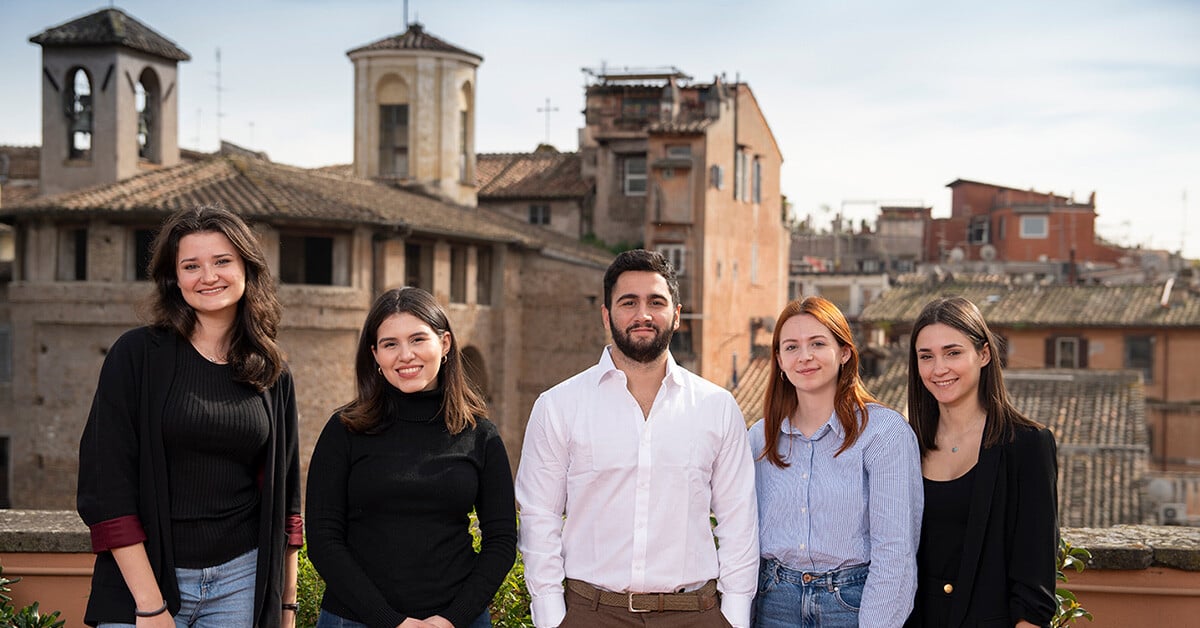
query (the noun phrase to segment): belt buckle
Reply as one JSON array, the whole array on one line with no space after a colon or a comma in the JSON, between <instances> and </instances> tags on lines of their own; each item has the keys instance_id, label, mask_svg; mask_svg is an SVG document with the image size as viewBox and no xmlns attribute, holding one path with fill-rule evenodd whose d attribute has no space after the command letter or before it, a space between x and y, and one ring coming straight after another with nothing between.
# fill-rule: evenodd
<instances>
[{"instance_id":1,"label":"belt buckle","mask_svg":"<svg viewBox=\"0 0 1200 628\"><path fill-rule=\"evenodd\" d=\"M628 611L632 613L645 613L652 612L652 609L638 609L634 608L633 602L633 598L636 593L630 592L628 595Z\"/></svg>"}]
</instances>

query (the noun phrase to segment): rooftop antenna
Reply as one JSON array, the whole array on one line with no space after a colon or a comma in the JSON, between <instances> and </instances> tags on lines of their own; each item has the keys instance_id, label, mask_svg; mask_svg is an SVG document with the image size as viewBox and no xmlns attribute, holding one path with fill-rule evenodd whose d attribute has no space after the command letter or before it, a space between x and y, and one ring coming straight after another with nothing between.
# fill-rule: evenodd
<instances>
[{"instance_id":1,"label":"rooftop antenna","mask_svg":"<svg viewBox=\"0 0 1200 628\"><path fill-rule=\"evenodd\" d=\"M216 72L215 70L216 81L217 113L216 111L217 125L218 150L222 139L221 128L221 120L225 115L222 109L222 92L226 90L222 87L221 74L221 52L219 46L216 50Z\"/></svg>"},{"instance_id":2,"label":"rooftop antenna","mask_svg":"<svg viewBox=\"0 0 1200 628\"><path fill-rule=\"evenodd\" d=\"M547 97L545 100L545 106L537 109L538 112L544 112L546 120L545 123L545 144L550 145L550 119L553 112L559 111L558 107L551 107L551 100Z\"/></svg>"}]
</instances>

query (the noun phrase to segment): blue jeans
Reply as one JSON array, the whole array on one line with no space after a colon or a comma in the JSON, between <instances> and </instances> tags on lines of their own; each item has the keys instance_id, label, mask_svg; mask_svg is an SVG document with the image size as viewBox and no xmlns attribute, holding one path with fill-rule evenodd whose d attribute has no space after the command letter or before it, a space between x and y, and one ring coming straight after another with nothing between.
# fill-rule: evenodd
<instances>
[{"instance_id":1,"label":"blue jeans","mask_svg":"<svg viewBox=\"0 0 1200 628\"><path fill-rule=\"evenodd\" d=\"M254 603L257 563L257 548L220 565L197 569L176 568L176 573L181 599L181 609L174 617L177 628L249 628L254 624ZM100 623L101 628L134 628L134 624Z\"/></svg>"},{"instance_id":2,"label":"blue jeans","mask_svg":"<svg viewBox=\"0 0 1200 628\"><path fill-rule=\"evenodd\" d=\"M368 628L366 624L341 617L322 608L315 628ZM482 614L467 626L463 627L456 626L455 628L492 628L489 611L485 610Z\"/></svg>"},{"instance_id":3,"label":"blue jeans","mask_svg":"<svg viewBox=\"0 0 1200 628\"><path fill-rule=\"evenodd\" d=\"M760 564L758 590L755 602L755 614L753 625L757 628L857 628L859 609L868 572L868 565L860 565L829 572L805 572L787 568L774 559L763 559Z\"/></svg>"}]
</instances>

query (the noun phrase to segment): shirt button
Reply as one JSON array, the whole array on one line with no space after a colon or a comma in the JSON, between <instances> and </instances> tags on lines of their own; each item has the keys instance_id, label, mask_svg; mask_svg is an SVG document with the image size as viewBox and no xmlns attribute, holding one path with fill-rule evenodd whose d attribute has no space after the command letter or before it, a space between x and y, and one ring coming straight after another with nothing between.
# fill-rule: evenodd
<instances>
[{"instance_id":1,"label":"shirt button","mask_svg":"<svg viewBox=\"0 0 1200 628\"><path fill-rule=\"evenodd\" d=\"M806 513L807 512L807 508L806 507L802 507L801 510L802 513Z\"/></svg>"},{"instance_id":2,"label":"shirt button","mask_svg":"<svg viewBox=\"0 0 1200 628\"><path fill-rule=\"evenodd\" d=\"M950 594L952 593L954 588L952 584L948 583L944 585L943 590L946 594Z\"/></svg>"},{"instance_id":3,"label":"shirt button","mask_svg":"<svg viewBox=\"0 0 1200 628\"><path fill-rule=\"evenodd\" d=\"M800 544L799 547L799 549L804 550L806 547L806 545L804 544ZM948 584L947 586L949 586Z\"/></svg>"},{"instance_id":4,"label":"shirt button","mask_svg":"<svg viewBox=\"0 0 1200 628\"><path fill-rule=\"evenodd\" d=\"M803 479L808 479L809 475L810 474L805 473L801 475Z\"/></svg>"}]
</instances>

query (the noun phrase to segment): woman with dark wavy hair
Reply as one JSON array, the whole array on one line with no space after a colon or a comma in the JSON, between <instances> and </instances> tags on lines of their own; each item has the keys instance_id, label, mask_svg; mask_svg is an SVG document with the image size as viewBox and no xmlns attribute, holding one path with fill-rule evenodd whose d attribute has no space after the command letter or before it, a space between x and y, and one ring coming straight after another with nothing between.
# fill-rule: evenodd
<instances>
[{"instance_id":1,"label":"woman with dark wavy hair","mask_svg":"<svg viewBox=\"0 0 1200 628\"><path fill-rule=\"evenodd\" d=\"M910 339L908 390L909 419L920 446L926 503L918 553L919 583L915 608L906 626L917 628L940 628L966 626L1049 626L1057 606L1055 590L1057 540L1056 443L1050 431L1022 414L1010 400L998 360L998 343L976 305L962 297L941 298L927 304L915 322Z\"/></svg>"},{"instance_id":2,"label":"woman with dark wavy hair","mask_svg":"<svg viewBox=\"0 0 1200 628\"><path fill-rule=\"evenodd\" d=\"M764 418L750 428L749 437L755 459L761 562L753 625L762 628L816 628L901 625L910 610L916 585L915 553L922 507L919 460L916 440L900 414L879 404L864 388L858 372L859 358L848 323L839 309L827 299L813 296L790 302L779 315L771 344L772 372L765 395Z\"/></svg>"},{"instance_id":3,"label":"woman with dark wavy hair","mask_svg":"<svg viewBox=\"0 0 1200 628\"><path fill-rule=\"evenodd\" d=\"M126 332L108 350L80 446L78 511L91 530L92 544L97 556L85 619L88 625L154 627L292 626L295 619L296 555L302 540L296 406L293 384L275 337L281 313L270 271L257 239L241 217L221 207L202 206L175 212L165 220L153 242L149 273L155 287L149 306L151 325Z\"/></svg>"},{"instance_id":4,"label":"woman with dark wavy hair","mask_svg":"<svg viewBox=\"0 0 1200 628\"><path fill-rule=\"evenodd\" d=\"M384 292L374 303L363 325L355 361L357 392L355 399L336 411L323 430L312 455L307 487L308 548L311 561L327 583L317 628L481 628L491 626L488 605L514 563L516 548L516 517L512 477L506 450L495 425L488 420L485 404L467 381L461 351L445 311L428 291L407 287ZM483 542L478 553L473 549L468 516L475 509Z\"/></svg>"}]
</instances>

